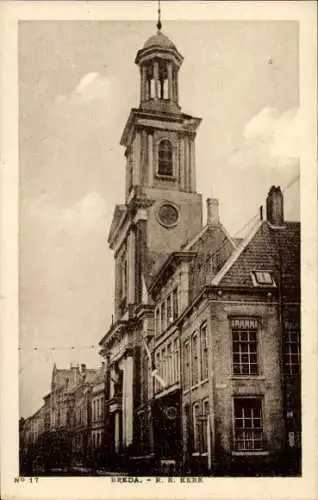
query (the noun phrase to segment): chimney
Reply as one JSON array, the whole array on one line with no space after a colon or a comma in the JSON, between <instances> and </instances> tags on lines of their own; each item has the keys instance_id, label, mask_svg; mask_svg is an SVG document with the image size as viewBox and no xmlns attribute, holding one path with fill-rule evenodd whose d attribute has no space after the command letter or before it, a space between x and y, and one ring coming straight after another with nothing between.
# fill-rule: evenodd
<instances>
[{"instance_id":1,"label":"chimney","mask_svg":"<svg viewBox=\"0 0 318 500\"><path fill-rule=\"evenodd\" d=\"M219 223L219 201L216 199L212 198L208 198L207 201L207 224L210 225L218 225Z\"/></svg>"},{"instance_id":2,"label":"chimney","mask_svg":"<svg viewBox=\"0 0 318 500\"><path fill-rule=\"evenodd\" d=\"M272 186L269 191L266 201L266 211L267 221L274 226L282 226L284 223L284 204L283 195L281 190L279 186Z\"/></svg>"}]
</instances>

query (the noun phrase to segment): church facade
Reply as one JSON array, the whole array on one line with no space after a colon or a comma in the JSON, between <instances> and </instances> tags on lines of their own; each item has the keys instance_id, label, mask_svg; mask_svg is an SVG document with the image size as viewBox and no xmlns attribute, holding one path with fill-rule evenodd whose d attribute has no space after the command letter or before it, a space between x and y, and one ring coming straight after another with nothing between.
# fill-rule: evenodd
<instances>
[{"instance_id":1,"label":"church facade","mask_svg":"<svg viewBox=\"0 0 318 500\"><path fill-rule=\"evenodd\" d=\"M266 221L262 214L244 241L232 238L220 221L218 199L207 199L207 221L203 224L201 195L196 191L195 137L202 119L183 112L179 103L178 74L183 58L173 43L159 29L138 52L135 61L140 69L140 106L131 110L121 140L126 159L126 189L124 203L115 206L108 242L114 253L115 267L114 320L100 342L106 369L104 396L104 448L114 456L123 457L134 471L147 474L155 470L163 473L232 474L279 473L281 461L291 460L285 474L299 473L301 423L300 398L300 224L284 221L284 199L280 188L272 186L266 199Z\"/></svg>"}]
</instances>

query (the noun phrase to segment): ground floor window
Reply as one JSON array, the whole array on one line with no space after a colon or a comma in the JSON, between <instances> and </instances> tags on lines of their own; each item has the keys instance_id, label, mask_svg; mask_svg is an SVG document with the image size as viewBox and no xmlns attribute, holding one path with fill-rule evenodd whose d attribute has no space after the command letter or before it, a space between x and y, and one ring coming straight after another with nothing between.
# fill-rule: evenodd
<instances>
[{"instance_id":1,"label":"ground floor window","mask_svg":"<svg viewBox=\"0 0 318 500\"><path fill-rule=\"evenodd\" d=\"M203 403L203 415L202 424L203 428L202 431L202 452L207 454L208 450L208 441L210 437L209 435L210 433L209 418L209 400L204 400Z\"/></svg>"},{"instance_id":2,"label":"ground floor window","mask_svg":"<svg viewBox=\"0 0 318 500\"><path fill-rule=\"evenodd\" d=\"M194 452L199 452L200 450L200 430L201 425L200 416L200 407L198 402L194 404L193 405L193 438Z\"/></svg>"},{"instance_id":3,"label":"ground floor window","mask_svg":"<svg viewBox=\"0 0 318 500\"><path fill-rule=\"evenodd\" d=\"M263 433L262 410L262 402L261 398L234 398L234 443L236 451L258 451L263 449Z\"/></svg>"}]
</instances>

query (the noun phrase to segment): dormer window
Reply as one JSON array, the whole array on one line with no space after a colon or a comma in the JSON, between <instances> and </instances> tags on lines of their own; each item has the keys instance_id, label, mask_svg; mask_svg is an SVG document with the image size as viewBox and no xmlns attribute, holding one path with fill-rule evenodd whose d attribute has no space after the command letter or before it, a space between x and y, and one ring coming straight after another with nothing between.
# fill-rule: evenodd
<instances>
[{"instance_id":1,"label":"dormer window","mask_svg":"<svg viewBox=\"0 0 318 500\"><path fill-rule=\"evenodd\" d=\"M270 271L256 270L251 273L252 275L253 282L254 286L275 286L275 283L273 279L272 274Z\"/></svg>"},{"instance_id":2,"label":"dormer window","mask_svg":"<svg viewBox=\"0 0 318 500\"><path fill-rule=\"evenodd\" d=\"M158 148L158 175L166 176L171 177L173 176L173 150L172 145L170 141L165 139L160 142Z\"/></svg>"}]
</instances>

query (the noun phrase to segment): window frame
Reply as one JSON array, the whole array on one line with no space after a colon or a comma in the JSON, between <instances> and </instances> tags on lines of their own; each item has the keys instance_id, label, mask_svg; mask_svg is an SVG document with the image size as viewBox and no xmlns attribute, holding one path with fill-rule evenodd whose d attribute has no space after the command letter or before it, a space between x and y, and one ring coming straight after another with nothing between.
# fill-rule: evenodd
<instances>
[{"instance_id":1,"label":"window frame","mask_svg":"<svg viewBox=\"0 0 318 500\"><path fill-rule=\"evenodd\" d=\"M157 158L156 173L157 177L162 178L169 180L174 180L175 179L174 156L174 146L172 142L170 137L160 137L156 144L157 154ZM167 152L160 149L160 148L162 144L163 143L169 144L170 147L169 154L171 157L170 159L164 162L164 163L168 163L169 161L170 170L171 168L171 173L163 173L160 171L161 163L163 160L162 161L160 157L162 154L162 150L165 154Z\"/></svg>"},{"instance_id":2,"label":"window frame","mask_svg":"<svg viewBox=\"0 0 318 500\"><path fill-rule=\"evenodd\" d=\"M208 379L209 375L209 359L208 338L208 327L206 319L205 321L201 323L199 331L200 354L200 363L199 361L200 369L200 376L199 378L201 382L202 382ZM205 374L203 368L203 361L206 356L206 376L204 376ZM202 336L202 331L205 331L205 347L203 347Z\"/></svg>"},{"instance_id":3,"label":"window frame","mask_svg":"<svg viewBox=\"0 0 318 500\"><path fill-rule=\"evenodd\" d=\"M178 285L177 285L173 288L172 293L172 312L173 322L176 321L179 315L179 292Z\"/></svg>"},{"instance_id":4,"label":"window frame","mask_svg":"<svg viewBox=\"0 0 318 500\"><path fill-rule=\"evenodd\" d=\"M259 377L262 373L260 350L260 336L261 322L259 318L253 317L247 317L242 316L238 317L230 317L231 347L231 366L232 376L241 378L248 377ZM255 341L243 340L241 339L234 341L234 333L241 332L248 333L248 337L253 330L255 330ZM257 328L242 328L233 326L234 321L255 321L257 325ZM245 344L249 347L246 353L242 348L238 351L234 350L234 345L235 343L241 346ZM256 344L255 352L250 350L250 344ZM251 365L256 365L256 372L252 374L251 369ZM251 355L256 355L256 363L251 362ZM240 366L240 373L235 372L235 365ZM248 366L249 370L245 373L243 373L243 366ZM243 356L248 356L248 362L242 362ZM235 355L239 355L239 361L235 362L234 357Z\"/></svg>"},{"instance_id":5,"label":"window frame","mask_svg":"<svg viewBox=\"0 0 318 500\"><path fill-rule=\"evenodd\" d=\"M199 338L198 333L196 330L191 336L191 352L190 356L192 361L191 372L191 387L196 386L200 381L200 353ZM194 339L196 339L196 356L194 356L194 348L193 350ZM196 380L194 380L194 374L196 374Z\"/></svg>"},{"instance_id":6,"label":"window frame","mask_svg":"<svg viewBox=\"0 0 318 500\"><path fill-rule=\"evenodd\" d=\"M155 309L155 334L158 335L161 333L161 304L158 304Z\"/></svg>"},{"instance_id":7,"label":"window frame","mask_svg":"<svg viewBox=\"0 0 318 500\"><path fill-rule=\"evenodd\" d=\"M197 401L192 404L192 420L193 442L193 454L200 454L200 420L197 420L197 417L200 417L200 401ZM197 416L196 414L196 410L198 410Z\"/></svg>"},{"instance_id":8,"label":"window frame","mask_svg":"<svg viewBox=\"0 0 318 500\"><path fill-rule=\"evenodd\" d=\"M183 376L184 378L183 382L185 391L189 390L191 387L192 374L191 373L191 346L190 339L187 339L183 344L184 356L184 372Z\"/></svg>"},{"instance_id":9,"label":"window frame","mask_svg":"<svg viewBox=\"0 0 318 500\"><path fill-rule=\"evenodd\" d=\"M273 274L271 270L265 270L255 269L251 271L251 275L254 287L276 287L276 285L275 281L273 277ZM269 282L265 280L261 282L258 278L259 273L260 274L267 275L270 277L271 281Z\"/></svg>"},{"instance_id":10,"label":"window frame","mask_svg":"<svg viewBox=\"0 0 318 500\"><path fill-rule=\"evenodd\" d=\"M175 338L173 342L174 364L173 362L173 377L174 383L175 383L180 380L180 343L178 338Z\"/></svg>"},{"instance_id":11,"label":"window frame","mask_svg":"<svg viewBox=\"0 0 318 500\"><path fill-rule=\"evenodd\" d=\"M301 334L299 322L292 319L285 319L283 325L283 367L284 375L290 377L296 377L300 375L301 367ZM293 351L286 352L286 348L296 346L297 349L296 352L291 352ZM296 341L291 340L293 334L298 336ZM297 357L297 363L292 362L292 358ZM289 362L286 362L286 358L288 355ZM298 368L295 371L292 369L296 367ZM290 322L291 326L287 326Z\"/></svg>"},{"instance_id":12,"label":"window frame","mask_svg":"<svg viewBox=\"0 0 318 500\"><path fill-rule=\"evenodd\" d=\"M233 438L232 449L234 453L243 454L252 454L250 455L266 452L265 446L264 417L264 397L260 395L243 395L245 396L234 395L232 399L232 405L233 411L232 416ZM235 407L235 403L239 401L243 401L247 402L256 401L259 403L260 417L246 417L246 419L251 420L255 419L260 420L260 427L245 427L245 424L237 429L248 429L251 433L260 432L261 436L259 439L255 439L254 433L252 439L247 439L245 438L238 440L237 435L237 430L236 421L241 419L241 417L236 417ZM252 441L252 443L256 441L262 441L259 447L250 448L245 446L241 448L237 446L237 441ZM244 423L244 415L242 418Z\"/></svg>"},{"instance_id":13,"label":"window frame","mask_svg":"<svg viewBox=\"0 0 318 500\"><path fill-rule=\"evenodd\" d=\"M160 308L160 317L161 333L163 333L166 329L166 308L166 302L164 299L161 303Z\"/></svg>"},{"instance_id":14,"label":"window frame","mask_svg":"<svg viewBox=\"0 0 318 500\"><path fill-rule=\"evenodd\" d=\"M208 420L210 417L210 401L208 397L202 400L202 416L203 416L207 418L204 422L203 420L204 426L202 424L202 454L207 454L209 449L209 445L208 443L211 436L211 430L210 428L210 433L208 433L209 428L208 424ZM206 414L206 405L208 410Z\"/></svg>"}]
</instances>

